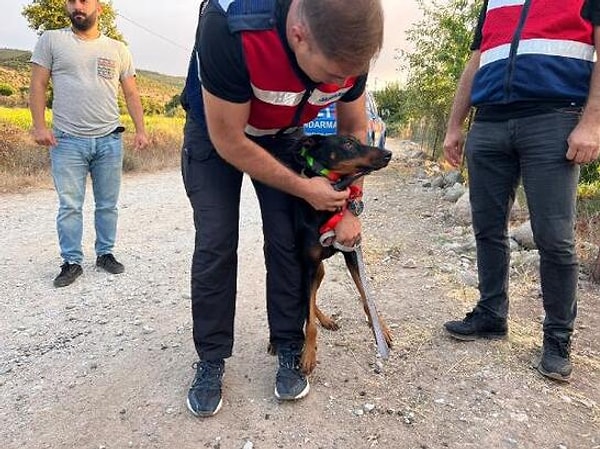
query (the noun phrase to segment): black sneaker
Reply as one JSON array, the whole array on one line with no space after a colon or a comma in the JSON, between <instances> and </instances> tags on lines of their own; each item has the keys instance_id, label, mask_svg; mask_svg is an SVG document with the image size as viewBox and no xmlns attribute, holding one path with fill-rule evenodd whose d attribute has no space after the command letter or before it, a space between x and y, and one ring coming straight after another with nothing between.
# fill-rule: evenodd
<instances>
[{"instance_id":1,"label":"black sneaker","mask_svg":"<svg viewBox=\"0 0 600 449\"><path fill-rule=\"evenodd\" d=\"M53 281L54 286L58 288L67 286L73 283L83 272L82 267L78 264L71 264L65 261L61 267L61 271L57 277Z\"/></svg>"},{"instance_id":2,"label":"black sneaker","mask_svg":"<svg viewBox=\"0 0 600 449\"><path fill-rule=\"evenodd\" d=\"M276 376L275 396L279 399L284 400L296 400L304 397L309 393L310 387L307 377L302 372L299 365L301 354L301 347L295 345L287 347L277 347L279 366Z\"/></svg>"},{"instance_id":3,"label":"black sneaker","mask_svg":"<svg viewBox=\"0 0 600 449\"><path fill-rule=\"evenodd\" d=\"M212 361L205 361L201 360L193 365L196 370L196 374L188 392L187 399L187 407L193 415L200 417L207 417L215 415L220 409L222 405L222 378L224 371L224 359Z\"/></svg>"},{"instance_id":4,"label":"black sneaker","mask_svg":"<svg viewBox=\"0 0 600 449\"><path fill-rule=\"evenodd\" d=\"M504 338L507 334L508 330L507 321L502 319L491 317L487 314L476 310L468 313L463 320L457 321L447 321L444 325L448 333L453 337L460 340L471 341L481 338L491 339Z\"/></svg>"},{"instance_id":5,"label":"black sneaker","mask_svg":"<svg viewBox=\"0 0 600 449\"><path fill-rule=\"evenodd\" d=\"M572 371L572 366L570 360L570 339L561 339L552 335L544 335L543 348L542 357L537 367L538 371L543 375L554 380L568 382Z\"/></svg>"},{"instance_id":6,"label":"black sneaker","mask_svg":"<svg viewBox=\"0 0 600 449\"><path fill-rule=\"evenodd\" d=\"M105 254L97 257L96 266L99 267L112 274L122 274L125 270L125 266L116 260L113 254L109 253L110 254Z\"/></svg>"}]
</instances>

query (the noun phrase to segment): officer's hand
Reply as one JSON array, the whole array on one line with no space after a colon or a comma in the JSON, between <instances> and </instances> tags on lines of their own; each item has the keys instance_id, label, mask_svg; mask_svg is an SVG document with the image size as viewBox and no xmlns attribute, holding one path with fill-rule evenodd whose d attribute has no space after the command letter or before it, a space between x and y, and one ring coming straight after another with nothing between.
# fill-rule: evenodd
<instances>
[{"instance_id":1,"label":"officer's hand","mask_svg":"<svg viewBox=\"0 0 600 449\"><path fill-rule=\"evenodd\" d=\"M453 129L448 128L443 144L444 154L447 161L454 167L459 167L462 161L463 147L465 138L461 128Z\"/></svg>"},{"instance_id":2,"label":"officer's hand","mask_svg":"<svg viewBox=\"0 0 600 449\"><path fill-rule=\"evenodd\" d=\"M315 177L306 180L309 184L306 195L303 197L311 206L317 210L336 211L343 207L345 204L350 192L348 188L343 191L336 191L325 177Z\"/></svg>"},{"instance_id":3,"label":"officer's hand","mask_svg":"<svg viewBox=\"0 0 600 449\"><path fill-rule=\"evenodd\" d=\"M594 161L600 156L600 127L595 123L582 120L572 132L567 140L569 146L566 158L578 164L586 164Z\"/></svg>"},{"instance_id":4,"label":"officer's hand","mask_svg":"<svg viewBox=\"0 0 600 449\"><path fill-rule=\"evenodd\" d=\"M360 219L346 209L342 218L337 225L335 229L335 240L342 245L351 248L360 243L361 239L361 223Z\"/></svg>"}]
</instances>

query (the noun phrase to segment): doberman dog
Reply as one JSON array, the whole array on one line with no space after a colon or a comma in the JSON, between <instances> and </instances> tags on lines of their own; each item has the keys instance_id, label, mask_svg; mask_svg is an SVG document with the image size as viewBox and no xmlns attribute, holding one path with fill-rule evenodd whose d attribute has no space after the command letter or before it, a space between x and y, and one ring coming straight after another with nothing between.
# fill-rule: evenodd
<instances>
[{"instance_id":1,"label":"doberman dog","mask_svg":"<svg viewBox=\"0 0 600 449\"><path fill-rule=\"evenodd\" d=\"M310 300L305 332L305 342L300 363L303 373L310 374L314 369L317 362L316 358L317 320L325 329L338 330L338 325L333 319L322 312L317 305L317 291L324 277L324 268L323 261L338 252L342 252L346 265L359 292L368 323L373 328L372 321L367 304L365 292L359 273L357 255L353 248L346 248L332 243L335 237L330 237L329 242L324 241L324 232L332 231L344 212L340 211L332 216L331 212L317 211L306 202L299 202L298 225L300 242L304 257L306 290L310 295ZM351 184L354 180L387 166L393 154L387 150L362 144L356 139L352 137L331 135L327 136L314 135L302 138L298 144L298 155L304 167L303 174L309 177L326 176L338 191L350 187L351 193L347 204L361 196L360 188ZM391 346L392 334L383 320L378 316L386 342Z\"/></svg>"}]
</instances>

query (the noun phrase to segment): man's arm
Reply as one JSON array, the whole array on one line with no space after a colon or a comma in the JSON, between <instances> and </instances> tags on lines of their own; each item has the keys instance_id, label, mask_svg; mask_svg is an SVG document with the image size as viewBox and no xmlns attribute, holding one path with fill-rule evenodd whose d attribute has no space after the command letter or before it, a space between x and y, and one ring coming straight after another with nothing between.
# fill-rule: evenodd
<instances>
[{"instance_id":1,"label":"man's arm","mask_svg":"<svg viewBox=\"0 0 600 449\"><path fill-rule=\"evenodd\" d=\"M578 164L584 164L595 161L600 156L600 69L596 60L592 73L588 98L581 120L577 126L570 135L568 139L569 148L566 157L574 162ZM597 52L600 48L600 26L594 26L594 43Z\"/></svg>"},{"instance_id":2,"label":"man's arm","mask_svg":"<svg viewBox=\"0 0 600 449\"><path fill-rule=\"evenodd\" d=\"M49 146L55 146L57 143L55 137L50 129L47 128L45 120L46 97L46 93L51 75L50 70L38 64L33 63L30 84L29 106L32 118L33 125L32 134L35 142L40 145Z\"/></svg>"},{"instance_id":3,"label":"man's arm","mask_svg":"<svg viewBox=\"0 0 600 449\"><path fill-rule=\"evenodd\" d=\"M344 102L340 101L336 103L336 116L339 135L350 135L355 137L361 141L365 145L367 141L367 126L366 103L364 92L360 97L351 102ZM346 209L342 219L335 228L336 241L347 247L352 247L360 241L361 227L361 223L359 218ZM353 183L363 189L364 178L361 178Z\"/></svg>"},{"instance_id":4,"label":"man's arm","mask_svg":"<svg viewBox=\"0 0 600 449\"><path fill-rule=\"evenodd\" d=\"M446 160L453 166L457 167L461 164L462 158L464 140L463 125L471 107L470 97L474 78L479 67L481 54L479 50L474 50L460 78L453 102L443 145Z\"/></svg>"},{"instance_id":5,"label":"man's arm","mask_svg":"<svg viewBox=\"0 0 600 449\"><path fill-rule=\"evenodd\" d=\"M141 102L134 75L121 79L121 86L123 90L127 108L135 127L134 147L137 149L144 149L148 144L148 138L145 129L143 113L143 108Z\"/></svg>"},{"instance_id":6,"label":"man's arm","mask_svg":"<svg viewBox=\"0 0 600 449\"><path fill-rule=\"evenodd\" d=\"M293 195L303 198L317 210L334 210L344 205L348 192L337 192L332 188L327 179L319 177L311 178L303 178L279 162L265 150L247 137L244 131L250 114L250 103L234 103L218 98L203 88L204 106L210 138L220 156L241 171L248 173L251 177Z\"/></svg>"}]
</instances>

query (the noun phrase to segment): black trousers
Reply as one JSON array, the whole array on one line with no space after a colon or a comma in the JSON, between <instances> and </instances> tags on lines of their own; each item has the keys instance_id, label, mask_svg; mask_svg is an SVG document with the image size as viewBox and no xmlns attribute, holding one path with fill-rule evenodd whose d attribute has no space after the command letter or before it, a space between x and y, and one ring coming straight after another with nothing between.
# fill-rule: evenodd
<instances>
[{"instance_id":1,"label":"black trousers","mask_svg":"<svg viewBox=\"0 0 600 449\"><path fill-rule=\"evenodd\" d=\"M194 342L199 358L209 360L232 356L236 305L240 193L243 174L220 157L203 129L188 118L185 126L182 156L182 172L185 189L192 207L195 227L195 244L191 272L191 287ZM294 217L296 207L294 203L302 200L253 180L260 206L263 226L265 263L267 275L266 283L267 309L271 343L277 346L304 343L304 326L308 311L308 292L302 280L304 276ZM294 162L291 150L294 140L288 137L279 138L267 137L258 142L279 159L293 167Z\"/></svg>"}]
</instances>

